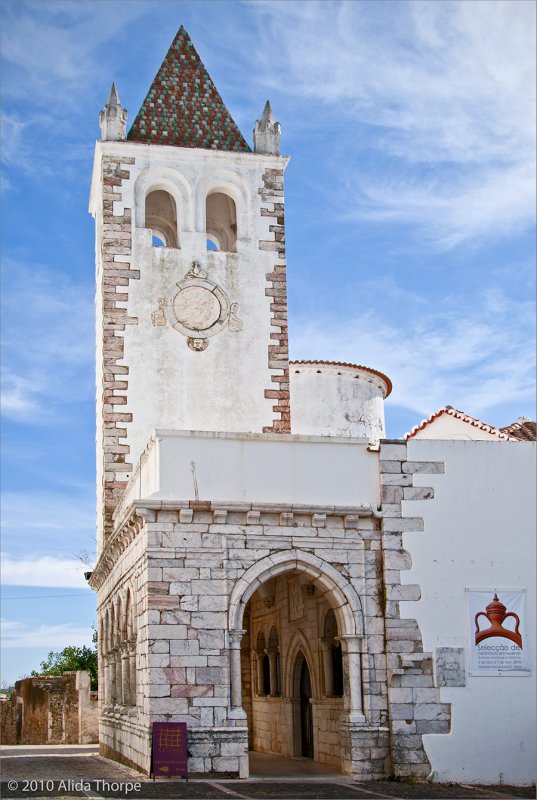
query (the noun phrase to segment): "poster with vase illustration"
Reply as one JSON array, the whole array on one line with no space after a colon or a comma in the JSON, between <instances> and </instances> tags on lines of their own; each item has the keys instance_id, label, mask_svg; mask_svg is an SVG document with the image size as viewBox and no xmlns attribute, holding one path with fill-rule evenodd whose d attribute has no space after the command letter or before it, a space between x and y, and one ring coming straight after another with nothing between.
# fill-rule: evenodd
<instances>
[{"instance_id":1,"label":"poster with vase illustration","mask_svg":"<svg viewBox=\"0 0 537 800\"><path fill-rule=\"evenodd\" d=\"M468 613L470 644L469 674L475 676L529 676L531 672L528 644L525 605L525 590L493 588L489 589L466 589Z\"/></svg>"}]
</instances>

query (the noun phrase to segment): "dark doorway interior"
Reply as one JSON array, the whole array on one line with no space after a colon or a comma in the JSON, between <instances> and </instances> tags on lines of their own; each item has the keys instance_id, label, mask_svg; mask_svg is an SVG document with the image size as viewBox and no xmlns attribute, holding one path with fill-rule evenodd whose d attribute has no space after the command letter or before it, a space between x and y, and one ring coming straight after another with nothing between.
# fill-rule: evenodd
<instances>
[{"instance_id":1,"label":"dark doorway interior","mask_svg":"<svg viewBox=\"0 0 537 800\"><path fill-rule=\"evenodd\" d=\"M311 698L311 682L309 669L305 657L302 663L300 677L300 710L301 732L301 755L313 759L314 755L313 738L313 726Z\"/></svg>"}]
</instances>

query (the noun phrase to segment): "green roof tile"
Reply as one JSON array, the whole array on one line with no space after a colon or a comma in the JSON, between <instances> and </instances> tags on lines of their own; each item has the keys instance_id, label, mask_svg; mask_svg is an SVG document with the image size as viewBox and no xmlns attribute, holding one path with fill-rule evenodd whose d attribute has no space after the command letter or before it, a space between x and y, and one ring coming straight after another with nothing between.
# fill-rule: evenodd
<instances>
[{"instance_id":1,"label":"green roof tile","mask_svg":"<svg viewBox=\"0 0 537 800\"><path fill-rule=\"evenodd\" d=\"M127 140L155 144L162 144L182 147L211 149L240 152L251 152L250 148L240 132L206 70L185 29L181 26L152 84L127 136Z\"/></svg>"}]
</instances>

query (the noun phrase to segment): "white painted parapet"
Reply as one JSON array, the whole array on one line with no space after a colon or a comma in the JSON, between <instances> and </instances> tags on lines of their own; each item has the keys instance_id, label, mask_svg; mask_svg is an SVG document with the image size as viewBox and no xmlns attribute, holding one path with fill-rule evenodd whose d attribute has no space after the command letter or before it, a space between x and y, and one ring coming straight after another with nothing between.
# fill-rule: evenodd
<instances>
[{"instance_id":1,"label":"white painted parapet","mask_svg":"<svg viewBox=\"0 0 537 800\"><path fill-rule=\"evenodd\" d=\"M364 437L371 441L377 441L385 436L384 400L391 392L391 382L384 374L366 367L344 363L313 361L296 361L290 363L291 413L292 432L296 434L342 437Z\"/></svg>"},{"instance_id":2,"label":"white painted parapet","mask_svg":"<svg viewBox=\"0 0 537 800\"><path fill-rule=\"evenodd\" d=\"M195 500L216 502L297 504L322 506L375 507L380 503L378 477L378 454L368 451L367 440L273 434L232 434L228 433L157 430L146 448L127 488L116 514L118 519L134 500L142 499L186 501Z\"/></svg>"}]
</instances>

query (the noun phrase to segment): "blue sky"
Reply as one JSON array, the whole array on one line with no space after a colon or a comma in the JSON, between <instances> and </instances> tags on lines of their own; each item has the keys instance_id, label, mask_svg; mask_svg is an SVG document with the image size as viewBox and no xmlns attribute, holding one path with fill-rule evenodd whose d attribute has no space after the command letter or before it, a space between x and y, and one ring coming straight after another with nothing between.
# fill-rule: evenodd
<instances>
[{"instance_id":1,"label":"blue sky","mask_svg":"<svg viewBox=\"0 0 537 800\"><path fill-rule=\"evenodd\" d=\"M296 359L332 359L364 364L389 374L395 389L385 408L389 437L400 437L423 418L447 403L500 427L525 414L535 419L534 392L535 4L524 0L442 1L267 2L96 0L3 0L2 13L3 460L3 680L9 682L37 667L48 650L90 642L96 601L85 585L78 553L94 551L94 355L93 328L94 229L87 210L94 142L99 135L98 116L114 79L131 123L179 26L183 24L247 140L267 98L282 126L282 152L292 157L286 173L286 218L291 356Z\"/></svg>"}]
</instances>

